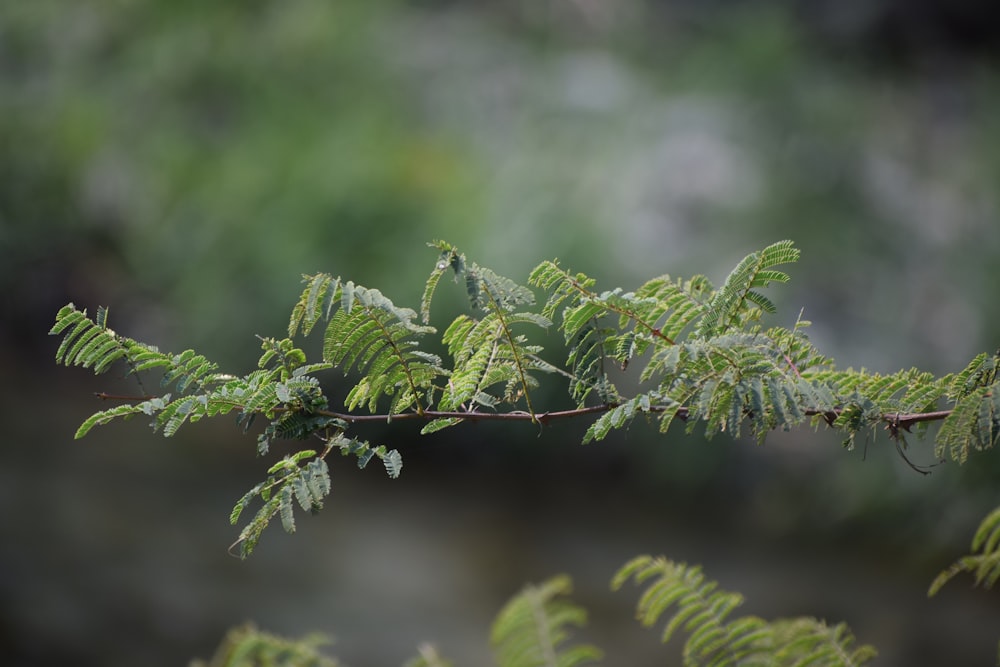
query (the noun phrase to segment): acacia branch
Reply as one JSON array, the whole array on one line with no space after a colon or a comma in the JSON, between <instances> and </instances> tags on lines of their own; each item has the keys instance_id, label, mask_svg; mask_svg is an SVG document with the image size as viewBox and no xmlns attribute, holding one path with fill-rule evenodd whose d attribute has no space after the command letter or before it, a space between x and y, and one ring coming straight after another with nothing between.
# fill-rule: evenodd
<instances>
[{"instance_id":1,"label":"acacia branch","mask_svg":"<svg viewBox=\"0 0 1000 667\"><path fill-rule=\"evenodd\" d=\"M620 403L606 403L602 405L532 414L527 412L436 411L426 410L422 413L411 412L395 414L379 414L361 415L323 410L315 412L321 415L337 418L350 423L402 420L430 420L444 418L454 418L471 421L534 421L544 424L551 421L601 413L617 408ZM899 429L910 430L916 423L944 420L952 413L951 409L924 413L888 413L881 416L895 437ZM802 412L807 416L821 416L831 425L842 412L841 407L830 410L808 409ZM686 421L690 413L687 407L675 408L675 417ZM670 407L653 405L648 409L649 413L661 413L667 411Z\"/></svg>"},{"instance_id":2,"label":"acacia branch","mask_svg":"<svg viewBox=\"0 0 1000 667\"><path fill-rule=\"evenodd\" d=\"M570 278L569 282L572 287L587 297L590 302L598 302L610 311L622 316L626 317L647 330L653 337L661 339L667 344L672 346L677 344L675 341L663 333L660 328L647 323L641 319L634 313L609 302L601 301L597 294L583 287L577 280Z\"/></svg>"},{"instance_id":3,"label":"acacia branch","mask_svg":"<svg viewBox=\"0 0 1000 667\"><path fill-rule=\"evenodd\" d=\"M404 421L444 419L460 419L470 421L529 421L543 424L552 421L603 413L618 407L621 403L606 403L594 406L533 414L525 411L499 412L465 411L444 411L424 410L420 412L413 412L374 414L356 414L327 410L315 410L314 414L339 419L349 423ZM952 414L952 409L920 413L887 413L880 416L894 438L898 436L899 429L910 431L915 424L943 420ZM807 416L821 416L831 426L843 411L842 407L829 410L807 409L802 412ZM101 399L138 402L152 399L154 396L125 396L96 392L95 396ZM690 414L689 408L683 406L675 409L675 417L686 421ZM653 405L646 411L650 413L663 413L671 407ZM243 409L241 405L233 405L237 409ZM294 408L279 408L279 411Z\"/></svg>"},{"instance_id":4,"label":"acacia branch","mask_svg":"<svg viewBox=\"0 0 1000 667\"><path fill-rule=\"evenodd\" d=\"M152 399L156 397L151 395L134 396L130 396L110 394L105 392L95 392L94 395L101 400L113 400L127 402L140 402Z\"/></svg>"},{"instance_id":5,"label":"acacia branch","mask_svg":"<svg viewBox=\"0 0 1000 667\"><path fill-rule=\"evenodd\" d=\"M533 413L520 411L506 412L456 411L439 411L425 410L421 413L409 412L394 414L374 414L362 415L325 410L317 410L315 414L340 419L349 423L408 420L460 419L472 421L532 421L544 424L549 421L605 412L616 407L616 404L603 404L597 406L540 413ZM665 409L654 406L650 411L661 412ZM687 409L682 409L686 414Z\"/></svg>"}]
</instances>

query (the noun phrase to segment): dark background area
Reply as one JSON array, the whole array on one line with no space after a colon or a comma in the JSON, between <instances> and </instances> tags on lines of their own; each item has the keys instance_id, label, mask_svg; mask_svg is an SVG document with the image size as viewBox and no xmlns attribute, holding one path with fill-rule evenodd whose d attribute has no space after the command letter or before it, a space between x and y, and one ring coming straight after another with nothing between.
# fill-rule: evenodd
<instances>
[{"instance_id":1,"label":"dark background area","mask_svg":"<svg viewBox=\"0 0 1000 667\"><path fill-rule=\"evenodd\" d=\"M860 640L880 648L879 665L993 664L1000 627L996 597L959 579L930 601L924 593L934 575L963 552L979 520L998 503L995 451L919 476L883 437L848 452L823 430L776 434L763 446L635 426L601 443L580 447L584 423L535 428L468 425L423 438L407 423L367 428L359 435L401 449L405 466L398 481L342 458L331 461L334 489L324 512L301 520L293 537L273 526L248 562L229 557L229 509L269 466L229 419L202 422L165 441L136 420L96 430L80 443L71 438L80 421L103 406L92 392L135 389L118 372L99 377L52 363L57 341L45 336L60 305L109 306L115 330L174 351L192 347L239 374L254 367L260 335L281 335L304 273L326 271L384 291L398 304L416 306L437 254L424 244L443 237L478 262L523 283L535 264L550 257L599 279L601 288L632 287L655 275L704 273L718 284L743 255L786 237L804 251L789 284L773 290L777 324L792 325L803 306L816 343L843 365L888 372L913 366L940 373L958 371L975 353L999 347L1000 95L997 8L988 2L663 2L578 0L506 2L192 2L35 0L0 4L0 414L6 427L0 478L0 633L6 665L171 665L209 656L228 628L249 620L270 631L297 636L319 630L336 638L331 651L351 665L400 665L428 640L459 665L488 663L488 626L497 609L524 584L567 571L592 620L581 636L607 649L607 665L679 664L679 652L633 622L634 591L608 592L609 577L629 558L645 552L703 564L709 577L746 595L745 611L770 617L806 614L849 624ZM434 324L442 331L461 306L461 289L443 282ZM913 441L907 455L917 464L934 464L931 441ZM559 408L569 402L554 380L537 400ZM558 335L539 341L558 355ZM331 376L334 397L350 386Z\"/></svg>"}]
</instances>

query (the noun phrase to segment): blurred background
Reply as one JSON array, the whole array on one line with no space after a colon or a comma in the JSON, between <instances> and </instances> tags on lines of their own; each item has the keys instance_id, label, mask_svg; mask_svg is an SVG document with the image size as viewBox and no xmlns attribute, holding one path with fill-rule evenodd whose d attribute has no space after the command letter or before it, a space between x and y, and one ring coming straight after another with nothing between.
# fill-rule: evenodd
<instances>
[{"instance_id":1,"label":"blurred background","mask_svg":"<svg viewBox=\"0 0 1000 667\"><path fill-rule=\"evenodd\" d=\"M172 351L192 347L239 374L254 368L260 335L281 335L304 273L326 271L384 291L398 304L416 306L437 254L424 243L445 238L482 264L522 282L535 264L550 257L599 279L602 287L634 287L654 275L706 273L718 285L743 255L787 237L804 251L790 283L769 293L780 308L772 323L790 326L804 306L814 341L843 365L889 372L913 366L943 374L1000 345L1000 190L1000 13L994 3L935 0L785 1L520 0L476 2L369 0L216 3L139 0L30 1L0 3L0 413L4 426L0 489L0 650L7 665L175 665L210 655L228 628L248 620L279 634L323 632L336 639L331 651L350 665L400 665L428 640L459 665L489 665L488 626L497 609L523 585L566 571L592 620L581 636L606 648L608 665L679 664L679 645L658 646L659 630L642 630L632 619L636 593L607 591L614 570L640 552L705 564L707 575L748 597L743 611L771 617L806 614L849 623L860 640L880 648L879 665L992 665L1000 632L997 597L959 578L931 601L924 595L933 575L963 553L979 520L1000 501L995 451L918 475L883 437L847 452L823 430L776 434L764 445L672 433L665 439L640 422L602 443L580 447L585 423L532 427L463 426L421 439L409 425L365 428L358 435L400 448L406 465L398 481L337 458L328 507L289 537L273 526L248 562L228 557L230 508L269 465L228 419L200 423L165 441L139 420L95 430L82 443L71 440L77 424L102 406L92 392L133 389L119 375L54 367L56 340L45 336L60 305L109 306L114 329ZM442 282L434 323L442 330L462 306L461 288ZM907 454L916 464L934 464L931 442L914 441ZM563 387L552 381L542 404L568 406ZM540 341L559 355L558 335ZM349 385L331 377L333 395Z\"/></svg>"}]
</instances>

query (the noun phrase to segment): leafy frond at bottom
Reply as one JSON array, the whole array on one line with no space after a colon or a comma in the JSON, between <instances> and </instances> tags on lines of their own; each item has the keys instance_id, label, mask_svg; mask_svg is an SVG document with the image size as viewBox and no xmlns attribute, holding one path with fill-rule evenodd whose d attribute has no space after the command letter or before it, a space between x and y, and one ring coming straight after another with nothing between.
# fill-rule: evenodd
<instances>
[{"instance_id":1,"label":"leafy frond at bottom","mask_svg":"<svg viewBox=\"0 0 1000 667\"><path fill-rule=\"evenodd\" d=\"M859 645L845 624L830 625L810 617L780 619L769 622L755 616L729 617L742 602L741 595L719 589L717 583L704 577L700 567L673 562L662 557L639 556L622 567L614 577L611 588L618 589L630 579L647 587L639 601L637 615L643 625L650 626L667 616L664 643L677 631L689 635L683 650L684 667L856 667L866 664L877 654L871 646ZM572 588L570 578L560 574L540 584L526 586L497 613L489 636L497 667L572 667L597 664L603 657L602 651L594 646L570 641L571 628L585 626L586 611L566 599ZM210 667L276 664L329 666L338 664L315 653L322 640L311 636L294 642L262 633L249 626L232 631L212 663L194 663L202 667ZM405 663L405 667L453 667L432 645L420 645L418 655ZM239 661L261 656L261 662Z\"/></svg>"},{"instance_id":2,"label":"leafy frond at bottom","mask_svg":"<svg viewBox=\"0 0 1000 667\"><path fill-rule=\"evenodd\" d=\"M667 621L661 640L668 642L678 631L688 634L683 650L684 665L758 665L762 666L801 665L836 667L854 667L865 664L876 655L874 648L866 645L854 647L855 639L844 624L829 627L821 621L810 618L780 619L772 622L753 616L743 616L730 619L730 614L744 602L740 594L719 590L717 582L706 579L700 567L674 562L661 557L640 556L626 564L612 579L612 588L617 590L630 579L647 586L639 601L637 616L643 625L650 627L666 615Z\"/></svg>"},{"instance_id":3,"label":"leafy frond at bottom","mask_svg":"<svg viewBox=\"0 0 1000 667\"><path fill-rule=\"evenodd\" d=\"M322 455L309 448L284 457L268 469L268 478L251 489L236 503L230 515L230 523L235 525L248 507L258 498L263 503L253 518L242 530L236 541L230 547L230 551L239 546L238 555L242 560L252 553L264 531L275 516L279 517L285 532L294 533L296 528L294 512L296 503L304 512L316 513L321 509L332 487L325 455L338 448L343 456L357 456L358 468L364 468L374 458L381 460L388 476L393 479L399 476L402 466L402 457L396 449L389 450L384 445L372 446L368 442L350 438L339 431L325 437L326 447Z\"/></svg>"},{"instance_id":4,"label":"leafy frond at bottom","mask_svg":"<svg viewBox=\"0 0 1000 667\"><path fill-rule=\"evenodd\" d=\"M341 663L334 659L323 656L318 649L322 645L330 643L328 639L320 635L311 635L298 639L289 639L262 632L251 624L231 630L210 661L194 660L191 667L258 667L266 665L277 665L301 667L340 667Z\"/></svg>"},{"instance_id":5,"label":"leafy frond at bottom","mask_svg":"<svg viewBox=\"0 0 1000 667\"><path fill-rule=\"evenodd\" d=\"M981 585L988 589L992 587L1000 577L1000 506L991 512L980 524L972 540L971 553L960 558L948 568L939 573L930 586L927 596L933 596L951 579L959 573L968 572L973 574L976 585Z\"/></svg>"},{"instance_id":6,"label":"leafy frond at bottom","mask_svg":"<svg viewBox=\"0 0 1000 667\"><path fill-rule=\"evenodd\" d=\"M260 498L263 504L230 548L239 547L239 558L245 558L251 554L264 531L274 517L279 515L283 527L287 533L295 533L294 504L298 504L304 511L315 512L322 508L323 502L331 488L329 472L326 462L313 450L303 450L293 455L286 456L270 468L267 480L256 485L237 502L230 515L230 522L236 525L244 511L255 499Z\"/></svg>"},{"instance_id":7,"label":"leafy frond at bottom","mask_svg":"<svg viewBox=\"0 0 1000 667\"><path fill-rule=\"evenodd\" d=\"M571 580L561 574L537 586L528 586L508 602L495 618L491 633L491 642L499 667L568 667L587 664L600 659L603 653L594 646L582 644L568 645L569 626L583 626L586 621L586 611L561 598L571 592Z\"/></svg>"}]
</instances>

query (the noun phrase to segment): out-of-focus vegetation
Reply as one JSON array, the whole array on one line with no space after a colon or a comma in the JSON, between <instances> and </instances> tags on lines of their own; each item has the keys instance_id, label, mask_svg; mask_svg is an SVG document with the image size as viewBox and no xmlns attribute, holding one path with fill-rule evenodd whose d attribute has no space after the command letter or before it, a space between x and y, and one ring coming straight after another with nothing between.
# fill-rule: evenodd
<instances>
[{"instance_id":1,"label":"out-of-focus vegetation","mask_svg":"<svg viewBox=\"0 0 1000 667\"><path fill-rule=\"evenodd\" d=\"M41 451L54 455L47 472L52 491L36 501L46 522L12 514L2 550L4 618L26 663L72 657L75 664L125 664L175 646L180 657L206 653L225 627L249 617L294 635L308 629L221 586L201 586L184 576L184 556L160 561L127 538L128 513L110 500L131 465L153 500L176 484L199 484L184 468L186 457L209 457L225 468L252 452L252 443L136 444L136 428L121 431L122 443L68 444L82 410L37 407L66 376L54 376L45 332L60 304L110 305L116 329L172 350L189 346L240 368L256 359L258 335L281 332L302 272L327 271L380 288L399 302L414 302L435 256L423 243L447 237L480 261L520 280L536 262L553 255L611 285L628 285L657 272L719 275L752 248L790 237L804 250L789 291L775 294L783 314L805 307L818 342L841 362L889 371L914 364L942 374L999 343L1000 315L993 306L1000 249L1000 82L986 15L970 21L943 3L870 3L865 13L831 3L549 2L479 3L306 0L238 3L34 0L0 4L0 366L11 371L2 416L11 425L1 500L21 503ZM568 459L589 470L589 493L575 494L593 526L595 490L705 504L710 540L722 539L734 571L759 557L760 539L818 545L832 561L874 560L893 572L914 572L915 590L961 546L984 509L996 503L989 463L938 467L930 478L918 477L885 448L873 444L865 462L806 432L753 450L748 443L647 442L639 428L624 442L580 451L577 435L554 430L543 435L503 432L524 442L477 443L481 430L421 455L460 466L454 477L498 471L538 489L534 504L565 508L547 493ZM526 580L549 576L543 555L511 555L503 548L546 551L547 532L517 523L539 515L533 504L504 513L485 502L470 530L484 539L466 549L501 573L491 585L465 583L465 598L493 594L488 611ZM887 656L928 656L931 634L875 614L870 637L837 600L832 611ZM644 541L668 538L666 500L662 516L637 517L624 555L650 550L700 560ZM418 604L420 588L400 574L393 591L338 592L384 608ZM341 606L331 614L351 656L350 636L368 638L364 624ZM335 556L344 578L358 560L374 563L358 539ZM164 520L164 541L184 551L185 525ZM420 491L402 480L386 497L414 503ZM603 547L571 536L581 564ZM439 629L426 627L400 639L404 652ZM213 549L224 526L207 523L212 536L187 550ZM182 590L214 596L197 615ZM838 556L847 538L880 550ZM94 535L111 536L124 555L107 555ZM438 552L418 539L407 562ZM395 660L391 647L370 645L375 660ZM232 499L221 489L202 503L223 506ZM241 580L224 560L212 576ZM450 655L477 656L476 637ZM122 598L154 580L156 594ZM927 464L927 450L914 447L909 456Z\"/></svg>"}]
</instances>

